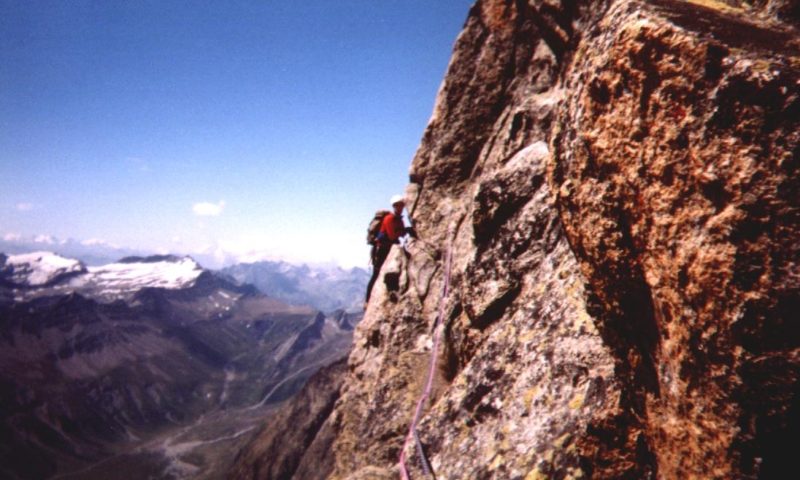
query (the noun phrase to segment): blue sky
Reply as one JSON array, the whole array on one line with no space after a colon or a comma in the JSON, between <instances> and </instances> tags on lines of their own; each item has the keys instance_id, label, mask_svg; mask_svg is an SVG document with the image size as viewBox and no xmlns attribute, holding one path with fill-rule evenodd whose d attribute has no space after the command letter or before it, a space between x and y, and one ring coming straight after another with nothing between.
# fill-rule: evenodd
<instances>
[{"instance_id":1,"label":"blue sky","mask_svg":"<svg viewBox=\"0 0 800 480\"><path fill-rule=\"evenodd\" d=\"M414 1L410 0L202 1L0 1L0 189L0 235L9 240L45 235L170 253L215 255L221 261L251 261L266 258L366 266L365 228L372 214L406 186L409 165L426 125L454 43L472 2L467 0Z\"/></svg>"}]
</instances>

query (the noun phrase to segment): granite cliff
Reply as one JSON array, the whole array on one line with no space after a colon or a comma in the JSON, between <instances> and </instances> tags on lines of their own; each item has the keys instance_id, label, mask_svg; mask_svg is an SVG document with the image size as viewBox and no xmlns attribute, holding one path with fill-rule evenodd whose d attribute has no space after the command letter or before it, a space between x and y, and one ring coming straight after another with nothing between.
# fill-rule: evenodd
<instances>
[{"instance_id":1,"label":"granite cliff","mask_svg":"<svg viewBox=\"0 0 800 480\"><path fill-rule=\"evenodd\" d=\"M280 478L398 479L398 460L404 448L411 478L422 478L423 455L438 479L649 478L781 478L790 468L800 426L800 222L800 33L800 4L796 1L637 1L479 0L471 9L410 172L409 211L420 238L390 253L363 321L359 324L338 399L320 427L335 457L310 470L308 455ZM420 448L404 440L426 378L437 332L441 333L432 391L417 428ZM230 478L278 478L243 468ZM443 264L453 255L449 278Z\"/></svg>"}]
</instances>

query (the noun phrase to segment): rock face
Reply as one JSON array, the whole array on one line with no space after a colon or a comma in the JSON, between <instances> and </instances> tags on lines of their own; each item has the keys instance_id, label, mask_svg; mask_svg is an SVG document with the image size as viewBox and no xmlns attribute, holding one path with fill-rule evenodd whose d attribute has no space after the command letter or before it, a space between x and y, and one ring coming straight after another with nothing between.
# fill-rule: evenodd
<instances>
[{"instance_id":1,"label":"rock face","mask_svg":"<svg viewBox=\"0 0 800 480\"><path fill-rule=\"evenodd\" d=\"M558 189L558 206L569 237L595 301L592 311L607 343L615 350L619 371L636 402L642 430L661 477L765 478L778 476L780 464L787 461L781 436L789 444L789 417L796 417L800 337L797 324L800 246L798 178L800 155L800 77L798 73L798 38L716 12L697 12L685 5L657 2L652 11L656 18L633 11L630 5L612 7L606 18L624 24L611 35L601 35L580 45L565 79L571 97L563 106L553 140L552 182ZM697 16L714 22L709 39Z\"/></svg>"},{"instance_id":2,"label":"rock face","mask_svg":"<svg viewBox=\"0 0 800 480\"><path fill-rule=\"evenodd\" d=\"M355 337L341 394L324 428L335 431L333 479L399 478L398 460L404 447L412 478L423 478L419 451L405 438L424 385L438 327L442 332L431 395L417 428L419 443L437 479L632 478L781 478L789 468L800 427L800 263L800 43L797 1L529 1L481 0L471 9L410 172L409 211L420 237L390 254ZM445 278L444 258L453 260L450 278ZM441 308L442 325L434 323Z\"/></svg>"}]
</instances>

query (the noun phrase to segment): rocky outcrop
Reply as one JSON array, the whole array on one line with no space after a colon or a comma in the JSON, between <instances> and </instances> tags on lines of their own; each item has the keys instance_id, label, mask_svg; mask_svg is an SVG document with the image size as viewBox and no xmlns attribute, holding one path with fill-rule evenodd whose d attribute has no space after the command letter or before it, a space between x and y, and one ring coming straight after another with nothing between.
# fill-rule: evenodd
<instances>
[{"instance_id":1,"label":"rocky outcrop","mask_svg":"<svg viewBox=\"0 0 800 480\"><path fill-rule=\"evenodd\" d=\"M788 434L790 410L796 404L800 334L796 326L800 248L798 218L798 161L800 157L800 109L797 36L720 13L657 1L651 11L637 12L629 6L614 7L607 18L628 19L611 35L601 35L580 45L565 78L570 98L564 102L552 142L554 153L550 180L559 191L557 205L592 294L594 320L618 358L618 368L637 401L645 437L663 479L691 476L725 478L772 477L783 458L780 437ZM707 32L704 22L711 19L716 26Z\"/></svg>"},{"instance_id":2,"label":"rocky outcrop","mask_svg":"<svg viewBox=\"0 0 800 480\"><path fill-rule=\"evenodd\" d=\"M431 396L417 429L420 447L437 478L465 479L618 478L780 478L788 466L799 425L800 330L795 319L800 308L800 175L800 48L795 1L633 1L481 0L471 9L410 172L409 210L420 238L391 252L355 338L341 395L324 427L335 431L333 479L399 478L398 460L404 448L412 478L422 478L420 450L405 438L426 378L438 327L442 332ZM445 278L444 258L453 258L450 278Z\"/></svg>"},{"instance_id":3,"label":"rocky outcrop","mask_svg":"<svg viewBox=\"0 0 800 480\"><path fill-rule=\"evenodd\" d=\"M767 15L783 21L792 23L795 25L800 25L800 3L796 0L758 0L751 3L759 10ZM744 1L738 1L733 5L740 6L746 5Z\"/></svg>"}]
</instances>

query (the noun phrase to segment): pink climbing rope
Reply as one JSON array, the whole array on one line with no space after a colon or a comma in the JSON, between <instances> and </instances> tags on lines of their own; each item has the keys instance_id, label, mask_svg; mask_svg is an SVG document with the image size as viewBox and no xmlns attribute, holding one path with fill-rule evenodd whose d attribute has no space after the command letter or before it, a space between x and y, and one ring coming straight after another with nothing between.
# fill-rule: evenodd
<instances>
[{"instance_id":1,"label":"pink climbing rope","mask_svg":"<svg viewBox=\"0 0 800 480\"><path fill-rule=\"evenodd\" d=\"M438 314L434 324L434 339L426 384L422 394L417 403L414 415L402 448L399 461L399 466L403 480L411 480L406 465L406 460L405 451L408 444L413 440L416 445L425 473L431 477L430 467L424 454L421 443L417 434L416 428L426 401L428 400L432 389L439 349L441 334L441 326L445 310L445 305L449 289L450 275L452 255L452 237L449 245L445 265L444 280L444 284L440 301Z\"/></svg>"}]
</instances>

